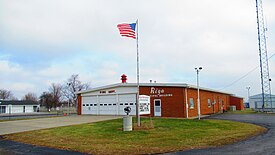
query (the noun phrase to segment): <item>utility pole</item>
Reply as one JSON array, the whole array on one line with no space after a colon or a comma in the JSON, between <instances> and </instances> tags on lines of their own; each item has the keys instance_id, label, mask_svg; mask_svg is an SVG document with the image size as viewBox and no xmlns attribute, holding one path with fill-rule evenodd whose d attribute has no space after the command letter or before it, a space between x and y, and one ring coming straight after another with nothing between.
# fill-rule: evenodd
<instances>
[{"instance_id":1,"label":"utility pole","mask_svg":"<svg viewBox=\"0 0 275 155\"><path fill-rule=\"evenodd\" d=\"M69 115L69 111L70 103L70 94L68 94L68 102L67 115ZM69 88L71 84L72 83L67 83L68 87L68 90Z\"/></svg>"},{"instance_id":2,"label":"utility pole","mask_svg":"<svg viewBox=\"0 0 275 155\"><path fill-rule=\"evenodd\" d=\"M250 88L252 87L249 86L245 88L248 90L248 99L247 100L249 104L250 91Z\"/></svg>"},{"instance_id":3,"label":"utility pole","mask_svg":"<svg viewBox=\"0 0 275 155\"><path fill-rule=\"evenodd\" d=\"M202 67L197 67L199 68L195 68L197 75L197 96L198 94L197 101L198 115L198 120L200 120L200 94L199 89L200 91L199 84L199 73L201 69L202 71Z\"/></svg>"}]
</instances>

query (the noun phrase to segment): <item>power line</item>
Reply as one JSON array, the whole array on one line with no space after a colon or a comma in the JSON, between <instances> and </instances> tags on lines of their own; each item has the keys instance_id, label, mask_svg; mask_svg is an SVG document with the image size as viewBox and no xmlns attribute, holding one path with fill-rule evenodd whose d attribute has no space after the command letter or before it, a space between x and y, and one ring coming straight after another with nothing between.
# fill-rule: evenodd
<instances>
[{"instance_id":1,"label":"power line","mask_svg":"<svg viewBox=\"0 0 275 155\"><path fill-rule=\"evenodd\" d=\"M241 77L230 84L222 88L223 89L227 88L233 85L247 76L254 71L259 68L259 65L257 66L251 70ZM274 55L275 57L275 53L271 55L268 59L268 60L272 58Z\"/></svg>"}]
</instances>

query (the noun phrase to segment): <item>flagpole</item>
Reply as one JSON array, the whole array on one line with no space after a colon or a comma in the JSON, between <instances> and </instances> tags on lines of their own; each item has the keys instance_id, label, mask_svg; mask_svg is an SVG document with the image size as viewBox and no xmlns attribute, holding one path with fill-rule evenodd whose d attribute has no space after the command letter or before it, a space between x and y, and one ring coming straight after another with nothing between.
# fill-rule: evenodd
<instances>
[{"instance_id":1,"label":"flagpole","mask_svg":"<svg viewBox=\"0 0 275 155\"><path fill-rule=\"evenodd\" d=\"M137 99L136 110L137 124L139 128L140 126L140 118L139 103L139 52L138 48L139 50L138 45L138 20L137 18L136 25L136 30L137 34L136 32L137 36L136 34L137 48Z\"/></svg>"}]
</instances>

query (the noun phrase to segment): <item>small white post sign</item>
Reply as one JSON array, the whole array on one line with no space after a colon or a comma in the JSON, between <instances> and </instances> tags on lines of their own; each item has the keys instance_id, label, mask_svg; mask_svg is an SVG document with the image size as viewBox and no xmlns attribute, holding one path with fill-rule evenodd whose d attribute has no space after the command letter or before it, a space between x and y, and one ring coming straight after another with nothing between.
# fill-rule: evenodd
<instances>
[{"instance_id":1,"label":"small white post sign","mask_svg":"<svg viewBox=\"0 0 275 155\"><path fill-rule=\"evenodd\" d=\"M150 114L150 96L144 95L139 95L139 102L140 106L139 104L140 115L149 114Z\"/></svg>"}]
</instances>

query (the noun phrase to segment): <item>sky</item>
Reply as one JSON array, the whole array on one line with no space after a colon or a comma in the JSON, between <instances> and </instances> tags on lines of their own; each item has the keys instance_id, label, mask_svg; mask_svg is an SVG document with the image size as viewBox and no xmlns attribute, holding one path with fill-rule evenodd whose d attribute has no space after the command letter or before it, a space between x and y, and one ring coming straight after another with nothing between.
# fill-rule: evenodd
<instances>
[{"instance_id":1,"label":"sky","mask_svg":"<svg viewBox=\"0 0 275 155\"><path fill-rule=\"evenodd\" d=\"M261 93L260 68L253 69L259 65L259 60L256 11L255 0L141 0L137 1L129 0L38 0L0 0L0 89L11 90L16 98L20 99L29 92L36 93L39 97L43 91L47 91L51 83L63 83L73 74L79 74L81 82L89 82L92 88L120 82L121 75L126 73L129 82L136 82L136 40L120 36L116 25L122 23L134 23L138 18L138 27L140 62L140 82L147 82L152 81L167 83L184 83L196 85L196 76L195 67L203 67L200 73L200 86L227 92L246 98L248 92L246 87L250 87L250 95ZM263 0L265 18L267 29L267 47L269 56L275 53L275 0ZM275 77L275 56L269 59L270 77ZM272 90L275 91L274 80L271 82ZM250 71L253 71L242 79L238 80Z\"/></svg>"}]
</instances>

